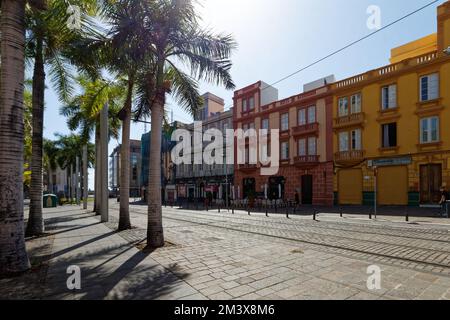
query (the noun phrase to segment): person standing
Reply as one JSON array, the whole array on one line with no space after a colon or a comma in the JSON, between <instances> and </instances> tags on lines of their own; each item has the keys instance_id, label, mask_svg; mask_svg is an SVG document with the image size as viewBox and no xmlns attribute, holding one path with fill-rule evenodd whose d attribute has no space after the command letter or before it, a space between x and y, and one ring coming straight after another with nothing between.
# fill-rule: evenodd
<instances>
[{"instance_id":1,"label":"person standing","mask_svg":"<svg viewBox=\"0 0 450 320\"><path fill-rule=\"evenodd\" d=\"M444 217L448 217L447 205L447 201L449 201L450 199L449 193L447 191L445 187L446 186L442 186L441 190L440 188L441 194L441 198L439 204L440 206L441 204L441 216Z\"/></svg>"}]
</instances>

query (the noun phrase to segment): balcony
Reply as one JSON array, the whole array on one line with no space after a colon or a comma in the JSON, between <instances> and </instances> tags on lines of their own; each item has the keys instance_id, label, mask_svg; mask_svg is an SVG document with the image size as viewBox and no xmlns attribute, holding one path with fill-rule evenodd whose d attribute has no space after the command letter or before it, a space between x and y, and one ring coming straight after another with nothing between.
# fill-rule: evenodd
<instances>
[{"instance_id":1,"label":"balcony","mask_svg":"<svg viewBox=\"0 0 450 320\"><path fill-rule=\"evenodd\" d=\"M365 151L361 150L354 150L350 151L346 151L340 152L335 153L335 160L336 162L345 163L358 163L363 161L364 157Z\"/></svg>"},{"instance_id":2,"label":"balcony","mask_svg":"<svg viewBox=\"0 0 450 320\"><path fill-rule=\"evenodd\" d=\"M258 166L255 164L243 164L239 165L239 170L245 172L252 172L257 170Z\"/></svg>"},{"instance_id":3,"label":"balcony","mask_svg":"<svg viewBox=\"0 0 450 320\"><path fill-rule=\"evenodd\" d=\"M309 155L307 156L298 156L294 158L294 165L298 167L310 167L315 166L319 164L319 160L320 156L316 155Z\"/></svg>"},{"instance_id":4,"label":"balcony","mask_svg":"<svg viewBox=\"0 0 450 320\"><path fill-rule=\"evenodd\" d=\"M339 117L335 119L335 122L334 129L339 129L347 127L356 126L363 126L365 118L365 114L362 112L360 113L353 113L347 116Z\"/></svg>"},{"instance_id":5,"label":"balcony","mask_svg":"<svg viewBox=\"0 0 450 320\"><path fill-rule=\"evenodd\" d=\"M314 135L318 135L319 133L319 124L317 123L309 123L311 124L307 124L295 127L291 129L291 134L294 136Z\"/></svg>"}]
</instances>

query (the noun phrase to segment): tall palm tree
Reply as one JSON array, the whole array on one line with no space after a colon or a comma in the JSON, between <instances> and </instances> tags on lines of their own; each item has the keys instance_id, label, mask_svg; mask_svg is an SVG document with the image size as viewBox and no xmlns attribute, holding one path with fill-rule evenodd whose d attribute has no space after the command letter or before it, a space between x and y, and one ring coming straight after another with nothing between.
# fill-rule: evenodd
<instances>
[{"instance_id":1,"label":"tall palm tree","mask_svg":"<svg viewBox=\"0 0 450 320\"><path fill-rule=\"evenodd\" d=\"M166 94L171 93L177 99L181 106L191 112L196 110L202 103L199 95L197 80L204 80L225 86L228 90L235 87L229 72L231 67L230 56L236 45L231 35L216 35L208 31L201 29L192 0L159 0L157 1L146 1L144 6L145 32L141 38L153 56L154 61L148 69L148 77L154 79L147 82L147 89L140 90L144 97L152 96L151 100L147 99L143 105L150 109L152 126L151 137L151 149L156 150L161 150L161 134ZM160 247L164 245L164 237L162 223L161 200L161 152L150 152L148 200L148 218L147 243L149 247ZM190 69L190 75L183 72L177 62Z\"/></svg>"},{"instance_id":2,"label":"tall palm tree","mask_svg":"<svg viewBox=\"0 0 450 320\"><path fill-rule=\"evenodd\" d=\"M25 59L24 55L25 41L25 0L1 0L0 30L1 37L0 48L1 61L0 84L0 271L1 275L26 271L30 266L25 247L24 232L23 187L22 181L24 145L23 100Z\"/></svg>"},{"instance_id":3,"label":"tall palm tree","mask_svg":"<svg viewBox=\"0 0 450 320\"><path fill-rule=\"evenodd\" d=\"M30 200L30 214L26 230L28 236L38 235L44 232L44 222L42 214L43 144L44 99L46 75L45 66L47 65L52 83L57 90L62 101L66 101L73 91L73 84L69 66L70 62L65 54L70 44L78 41L82 35L80 31L71 28L66 24L70 17L68 10L69 2L58 0L46 0L46 11L38 10L32 7L27 12L27 55L34 62L32 99L33 109L33 124L31 174ZM96 8L96 0L78 0L70 3L92 13Z\"/></svg>"},{"instance_id":4,"label":"tall palm tree","mask_svg":"<svg viewBox=\"0 0 450 320\"><path fill-rule=\"evenodd\" d=\"M119 231L130 229L131 225L129 210L130 182L130 133L132 113L132 104L137 75L140 67L149 52L145 50L146 44L142 42L142 35L144 31L143 6L144 1L128 0L119 0L117 1L105 0L102 13L110 28L103 39L99 39L104 65L111 71L123 75L126 82L126 97L123 108L119 114L119 116L123 123L122 130L122 140L120 154L120 198Z\"/></svg>"}]
</instances>

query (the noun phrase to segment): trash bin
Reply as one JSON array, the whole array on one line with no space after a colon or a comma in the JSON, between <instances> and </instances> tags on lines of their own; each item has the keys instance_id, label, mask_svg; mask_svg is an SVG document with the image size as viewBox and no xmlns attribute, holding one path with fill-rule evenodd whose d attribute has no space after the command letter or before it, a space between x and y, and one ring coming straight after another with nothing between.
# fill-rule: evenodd
<instances>
[{"instance_id":1,"label":"trash bin","mask_svg":"<svg viewBox=\"0 0 450 320\"><path fill-rule=\"evenodd\" d=\"M57 207L58 199L59 198L55 195L53 194L47 194L43 196L43 207L46 208L53 208Z\"/></svg>"}]
</instances>

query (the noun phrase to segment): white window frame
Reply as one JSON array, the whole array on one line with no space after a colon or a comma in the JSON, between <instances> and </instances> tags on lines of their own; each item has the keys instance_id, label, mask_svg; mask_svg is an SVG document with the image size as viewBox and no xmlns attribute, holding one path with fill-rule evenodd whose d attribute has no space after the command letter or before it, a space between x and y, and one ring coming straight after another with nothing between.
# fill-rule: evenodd
<instances>
[{"instance_id":1,"label":"white window frame","mask_svg":"<svg viewBox=\"0 0 450 320\"><path fill-rule=\"evenodd\" d=\"M339 97L338 108L338 116L341 117L348 116L349 114L349 104L348 97L341 97L340 99Z\"/></svg>"},{"instance_id":2,"label":"white window frame","mask_svg":"<svg viewBox=\"0 0 450 320\"><path fill-rule=\"evenodd\" d=\"M307 143L306 139L299 139L298 142L298 156L303 157L303 156L307 156Z\"/></svg>"},{"instance_id":3,"label":"white window frame","mask_svg":"<svg viewBox=\"0 0 450 320\"><path fill-rule=\"evenodd\" d=\"M289 129L289 113L283 113L281 116L280 130L283 131L288 131Z\"/></svg>"},{"instance_id":4,"label":"white window frame","mask_svg":"<svg viewBox=\"0 0 450 320\"><path fill-rule=\"evenodd\" d=\"M307 124L307 114L306 116L307 110L304 108L298 110L298 116L297 123L298 121L298 126L302 126Z\"/></svg>"},{"instance_id":5,"label":"white window frame","mask_svg":"<svg viewBox=\"0 0 450 320\"><path fill-rule=\"evenodd\" d=\"M381 97L382 110L386 110L393 109L397 108L397 85L395 84L391 84L393 85L383 86L381 89Z\"/></svg>"},{"instance_id":6,"label":"white window frame","mask_svg":"<svg viewBox=\"0 0 450 320\"><path fill-rule=\"evenodd\" d=\"M289 142L287 141L285 141L281 143L281 160L288 160L290 159L289 154Z\"/></svg>"},{"instance_id":7,"label":"white window frame","mask_svg":"<svg viewBox=\"0 0 450 320\"><path fill-rule=\"evenodd\" d=\"M309 124L317 122L316 121L316 106L311 106L309 107L308 108L308 122Z\"/></svg>"},{"instance_id":8,"label":"white window frame","mask_svg":"<svg viewBox=\"0 0 450 320\"><path fill-rule=\"evenodd\" d=\"M431 116L433 117L429 117L420 119L420 143L423 144L439 142L440 140L440 120L438 116ZM435 120L436 122L436 126L435 130L432 129L433 123ZM433 133L435 133L435 139L433 139Z\"/></svg>"},{"instance_id":9,"label":"white window frame","mask_svg":"<svg viewBox=\"0 0 450 320\"><path fill-rule=\"evenodd\" d=\"M340 132L338 136L339 141L338 146L339 144L339 151L341 152L345 152L350 151L350 144L349 133L347 132Z\"/></svg>"},{"instance_id":10,"label":"white window frame","mask_svg":"<svg viewBox=\"0 0 450 320\"><path fill-rule=\"evenodd\" d=\"M351 109L351 114L356 114L361 113L362 107L362 97L361 93L357 93L357 94L352 95L350 99Z\"/></svg>"},{"instance_id":11,"label":"white window frame","mask_svg":"<svg viewBox=\"0 0 450 320\"><path fill-rule=\"evenodd\" d=\"M309 137L308 140L308 155L312 156L316 156L317 154L317 138L315 137Z\"/></svg>"},{"instance_id":12,"label":"white window frame","mask_svg":"<svg viewBox=\"0 0 450 320\"><path fill-rule=\"evenodd\" d=\"M423 102L434 100L439 98L440 91L439 90L440 81L439 80L439 74L437 73L434 73L426 75L420 77L419 83L420 81L420 101ZM427 84L426 88L424 88L424 84L422 80L427 79Z\"/></svg>"},{"instance_id":13,"label":"white window frame","mask_svg":"<svg viewBox=\"0 0 450 320\"><path fill-rule=\"evenodd\" d=\"M362 133L361 129L350 130L350 144L351 150L355 150L358 151L362 150Z\"/></svg>"}]
</instances>

